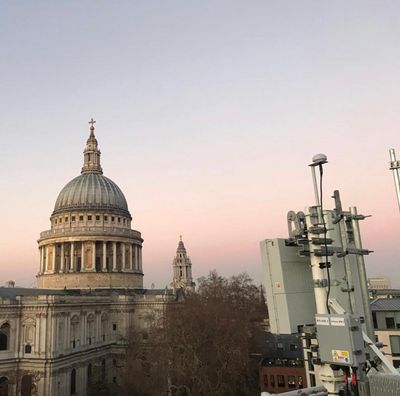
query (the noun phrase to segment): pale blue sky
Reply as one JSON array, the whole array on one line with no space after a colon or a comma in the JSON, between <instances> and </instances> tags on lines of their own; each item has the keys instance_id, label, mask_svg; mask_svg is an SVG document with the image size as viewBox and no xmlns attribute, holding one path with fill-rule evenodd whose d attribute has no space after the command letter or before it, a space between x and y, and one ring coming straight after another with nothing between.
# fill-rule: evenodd
<instances>
[{"instance_id":1,"label":"pale blue sky","mask_svg":"<svg viewBox=\"0 0 400 396\"><path fill-rule=\"evenodd\" d=\"M399 132L400 2L388 1L185 1L0 1L0 133L3 150L0 157L1 199L1 281L15 278L20 284L31 284L38 265L36 240L40 231L47 229L54 202L63 185L79 173L90 116L95 118L105 174L117 182L126 194L136 228L143 232L145 282L163 286L169 282L178 235L182 233L193 262L196 277L214 267L226 275L246 269L259 283L261 275L258 242L263 238L286 236L286 212L313 203L308 164L313 153L324 151L330 160L326 173L327 197L335 187L341 189L345 205L358 205L361 212L375 215L363 227L365 245L376 252L368 259L370 274L388 273L398 278L398 214L386 150L392 146L400 148Z\"/></svg>"}]
</instances>

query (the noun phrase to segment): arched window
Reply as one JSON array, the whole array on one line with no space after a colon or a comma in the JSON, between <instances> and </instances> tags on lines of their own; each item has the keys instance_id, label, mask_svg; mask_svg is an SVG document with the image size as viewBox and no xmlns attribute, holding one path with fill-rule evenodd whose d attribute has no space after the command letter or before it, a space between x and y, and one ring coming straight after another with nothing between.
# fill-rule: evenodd
<instances>
[{"instance_id":1,"label":"arched window","mask_svg":"<svg viewBox=\"0 0 400 396\"><path fill-rule=\"evenodd\" d=\"M95 322L95 318L93 314L89 314L87 318L87 333L88 343L89 345L93 343L95 338L95 330L94 326Z\"/></svg>"},{"instance_id":2,"label":"arched window","mask_svg":"<svg viewBox=\"0 0 400 396\"><path fill-rule=\"evenodd\" d=\"M89 391L91 386L92 380L92 364L89 364L87 368L87 389L89 393Z\"/></svg>"},{"instance_id":3,"label":"arched window","mask_svg":"<svg viewBox=\"0 0 400 396\"><path fill-rule=\"evenodd\" d=\"M71 345L73 349L76 348L78 339L79 329L79 319L76 315L72 317L71 322Z\"/></svg>"},{"instance_id":4,"label":"arched window","mask_svg":"<svg viewBox=\"0 0 400 396\"><path fill-rule=\"evenodd\" d=\"M76 369L72 369L70 377L70 394L72 395L76 394Z\"/></svg>"},{"instance_id":5,"label":"arched window","mask_svg":"<svg viewBox=\"0 0 400 396\"><path fill-rule=\"evenodd\" d=\"M101 317L101 341L106 341L107 329L108 323L107 316L104 312Z\"/></svg>"},{"instance_id":6,"label":"arched window","mask_svg":"<svg viewBox=\"0 0 400 396\"><path fill-rule=\"evenodd\" d=\"M8 350L9 348L10 327L9 323L4 323L0 328L0 351Z\"/></svg>"},{"instance_id":7,"label":"arched window","mask_svg":"<svg viewBox=\"0 0 400 396\"><path fill-rule=\"evenodd\" d=\"M8 382L9 384L8 378L4 377L0 377L0 396L8 396Z\"/></svg>"},{"instance_id":8,"label":"arched window","mask_svg":"<svg viewBox=\"0 0 400 396\"><path fill-rule=\"evenodd\" d=\"M32 376L30 375L25 375L22 377L21 386L21 396L31 396L32 394Z\"/></svg>"},{"instance_id":9,"label":"arched window","mask_svg":"<svg viewBox=\"0 0 400 396\"><path fill-rule=\"evenodd\" d=\"M105 359L102 360L101 369L102 379L105 380L106 374L106 363Z\"/></svg>"}]
</instances>

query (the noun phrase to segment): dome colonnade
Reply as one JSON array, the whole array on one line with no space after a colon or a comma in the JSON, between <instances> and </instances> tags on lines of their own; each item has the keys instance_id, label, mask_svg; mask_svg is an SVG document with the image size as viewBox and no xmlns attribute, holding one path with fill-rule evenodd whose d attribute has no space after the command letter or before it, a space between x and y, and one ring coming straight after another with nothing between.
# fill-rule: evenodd
<instances>
[{"instance_id":1,"label":"dome colonnade","mask_svg":"<svg viewBox=\"0 0 400 396\"><path fill-rule=\"evenodd\" d=\"M40 265L38 277L38 288L65 288L70 289L81 288L141 288L143 284L142 255L142 240L140 232L131 229L132 218L125 198L119 187L111 180L103 175L100 160L101 154L94 133L94 121L91 120L90 134L84 153L84 162L80 176L73 179L62 189L56 201L55 207L50 219L52 228L41 233L39 241Z\"/></svg>"}]
</instances>

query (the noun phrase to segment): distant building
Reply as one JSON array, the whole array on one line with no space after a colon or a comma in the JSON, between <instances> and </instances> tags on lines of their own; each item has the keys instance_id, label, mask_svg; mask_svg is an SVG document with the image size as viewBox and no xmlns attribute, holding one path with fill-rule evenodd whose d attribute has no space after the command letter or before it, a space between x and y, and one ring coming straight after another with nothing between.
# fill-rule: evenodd
<instances>
[{"instance_id":1,"label":"distant building","mask_svg":"<svg viewBox=\"0 0 400 396\"><path fill-rule=\"evenodd\" d=\"M259 371L260 388L262 392L277 393L281 393L307 387L306 376L306 371L304 365L302 341L299 335L294 334L286 335L280 335L268 333L265 352L262 358Z\"/></svg>"},{"instance_id":2,"label":"distant building","mask_svg":"<svg viewBox=\"0 0 400 396\"><path fill-rule=\"evenodd\" d=\"M131 228L132 218L124 195L116 183L104 176L100 162L100 155L92 121L84 155L84 162L81 174L67 183L58 196L50 220L50 229L40 234L39 243L40 262L37 276L38 289L19 288L10 283L8 287L0 288L0 396L85 396L96 381L100 381L105 386L112 386L116 395L129 337L133 331L145 338L146 329L154 316L163 315L166 305L176 300L181 291L178 287L194 286L191 280L191 264L181 240L178 247L179 260L173 269L182 267L182 276L175 285L175 289L147 290L143 288L142 243L141 233ZM177 275L174 271L174 282Z\"/></svg>"},{"instance_id":3,"label":"distant building","mask_svg":"<svg viewBox=\"0 0 400 396\"><path fill-rule=\"evenodd\" d=\"M395 298L400 298L400 289L369 289L369 295L371 299L384 298L384 299Z\"/></svg>"},{"instance_id":4,"label":"distant building","mask_svg":"<svg viewBox=\"0 0 400 396\"><path fill-rule=\"evenodd\" d=\"M385 345L382 349L388 359L392 361L394 367L399 368L400 366L400 298L392 298L390 299L376 299L371 304L372 313L376 339L377 342L381 342Z\"/></svg>"},{"instance_id":5,"label":"distant building","mask_svg":"<svg viewBox=\"0 0 400 396\"><path fill-rule=\"evenodd\" d=\"M375 290L386 289L390 289L391 287L390 281L388 278L384 277L370 277L372 278L368 278L368 288L371 289Z\"/></svg>"},{"instance_id":6,"label":"distant building","mask_svg":"<svg viewBox=\"0 0 400 396\"><path fill-rule=\"evenodd\" d=\"M182 236L181 236L173 263L173 280L170 286L174 289L180 288L190 290L194 290L195 286L192 277L192 264L190 258L187 254L186 249L182 240Z\"/></svg>"}]
</instances>

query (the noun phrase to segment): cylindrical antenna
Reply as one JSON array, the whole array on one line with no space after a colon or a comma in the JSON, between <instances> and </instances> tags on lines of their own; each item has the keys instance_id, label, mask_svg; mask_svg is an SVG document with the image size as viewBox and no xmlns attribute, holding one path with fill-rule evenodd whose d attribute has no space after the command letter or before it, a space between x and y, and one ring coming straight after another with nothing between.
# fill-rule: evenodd
<instances>
[{"instance_id":1,"label":"cylindrical antenna","mask_svg":"<svg viewBox=\"0 0 400 396\"><path fill-rule=\"evenodd\" d=\"M316 176L315 167L319 166L321 170L323 164L327 163L327 156L324 154L320 153L315 155L312 158L312 162L309 166L311 167L312 177L313 181L314 191L316 206L320 206L321 205L320 200Z\"/></svg>"},{"instance_id":2,"label":"cylindrical antenna","mask_svg":"<svg viewBox=\"0 0 400 396\"><path fill-rule=\"evenodd\" d=\"M390 169L391 169L393 173L395 186L398 204L400 210L400 179L399 175L400 161L397 161L396 158L395 149L391 149L389 150L390 158Z\"/></svg>"}]
</instances>

